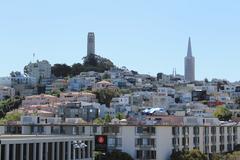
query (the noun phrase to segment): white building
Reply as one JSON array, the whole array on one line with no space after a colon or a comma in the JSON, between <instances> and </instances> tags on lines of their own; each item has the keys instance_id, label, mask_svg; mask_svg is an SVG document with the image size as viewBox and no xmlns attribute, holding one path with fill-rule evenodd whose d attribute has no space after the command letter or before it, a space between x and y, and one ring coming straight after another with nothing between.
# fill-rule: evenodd
<instances>
[{"instance_id":1,"label":"white building","mask_svg":"<svg viewBox=\"0 0 240 160\"><path fill-rule=\"evenodd\" d=\"M1 135L0 152L0 159L3 160L55 160L53 159L61 160L70 160L75 159L80 160L93 160L94 140L93 136L83 136L51 135Z\"/></svg>"},{"instance_id":2,"label":"white building","mask_svg":"<svg viewBox=\"0 0 240 160\"><path fill-rule=\"evenodd\" d=\"M12 98L15 96L15 89L10 87L2 86L0 86L0 100L1 100L7 97Z\"/></svg>"},{"instance_id":3,"label":"white building","mask_svg":"<svg viewBox=\"0 0 240 160\"><path fill-rule=\"evenodd\" d=\"M29 63L25 68L25 69L27 72L27 73L30 77L34 77L38 82L41 79L47 79L51 78L51 65L48 61L44 60L40 61L36 60L38 61L35 63Z\"/></svg>"},{"instance_id":4,"label":"white building","mask_svg":"<svg viewBox=\"0 0 240 160\"><path fill-rule=\"evenodd\" d=\"M96 135L102 135L107 136L107 151L118 150L129 153L135 160L140 160L144 159L151 160L168 160L173 151L198 149L205 154L216 153L222 153L232 151L237 144L240 144L240 127L238 123L222 122L219 121L215 118L189 117L166 117L166 116L162 118L162 124L157 117L148 124L141 123L135 124L129 124L125 123L102 125L80 124L70 124L64 123L52 125L46 124L35 124L19 126L22 134L36 134L35 130L41 131L40 134L51 134L58 135L65 134L74 136L79 135L83 136ZM3 133L9 131L10 128L16 126L4 126L0 128Z\"/></svg>"}]
</instances>

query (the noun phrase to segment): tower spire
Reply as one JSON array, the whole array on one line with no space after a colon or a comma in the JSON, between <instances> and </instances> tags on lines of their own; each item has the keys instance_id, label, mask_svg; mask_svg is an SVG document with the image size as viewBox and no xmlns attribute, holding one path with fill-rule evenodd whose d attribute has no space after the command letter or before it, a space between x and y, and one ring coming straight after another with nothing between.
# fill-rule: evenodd
<instances>
[{"instance_id":1,"label":"tower spire","mask_svg":"<svg viewBox=\"0 0 240 160\"><path fill-rule=\"evenodd\" d=\"M188 45L187 57L192 57L192 53L191 42L191 38L189 36Z\"/></svg>"},{"instance_id":2,"label":"tower spire","mask_svg":"<svg viewBox=\"0 0 240 160\"><path fill-rule=\"evenodd\" d=\"M191 40L190 36L188 42L187 56L186 56L184 61L185 69L185 80L188 81L195 81L195 59L192 55Z\"/></svg>"}]
</instances>

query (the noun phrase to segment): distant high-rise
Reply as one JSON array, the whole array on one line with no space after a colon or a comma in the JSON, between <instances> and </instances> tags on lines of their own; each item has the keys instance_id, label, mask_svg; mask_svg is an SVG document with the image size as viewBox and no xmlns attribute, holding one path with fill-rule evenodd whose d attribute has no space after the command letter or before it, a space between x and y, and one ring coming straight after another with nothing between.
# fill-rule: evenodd
<instances>
[{"instance_id":1,"label":"distant high-rise","mask_svg":"<svg viewBox=\"0 0 240 160\"><path fill-rule=\"evenodd\" d=\"M88 33L87 48L87 55L94 54L95 54L95 37L94 32L90 32Z\"/></svg>"},{"instance_id":2,"label":"distant high-rise","mask_svg":"<svg viewBox=\"0 0 240 160\"><path fill-rule=\"evenodd\" d=\"M186 56L184 60L185 60L185 80L188 81L195 81L195 59L192 55L191 40L189 36L188 47L187 56Z\"/></svg>"}]
</instances>

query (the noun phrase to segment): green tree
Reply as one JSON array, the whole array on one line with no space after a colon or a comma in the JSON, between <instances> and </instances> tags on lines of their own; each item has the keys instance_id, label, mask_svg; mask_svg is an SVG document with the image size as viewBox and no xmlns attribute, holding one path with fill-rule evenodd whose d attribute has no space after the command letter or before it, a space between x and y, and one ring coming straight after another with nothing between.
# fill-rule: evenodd
<instances>
[{"instance_id":1,"label":"green tree","mask_svg":"<svg viewBox=\"0 0 240 160\"><path fill-rule=\"evenodd\" d=\"M170 157L171 160L207 160L207 156L200 151L195 149L194 149L190 151L183 151L173 152L171 156Z\"/></svg>"},{"instance_id":2,"label":"green tree","mask_svg":"<svg viewBox=\"0 0 240 160\"><path fill-rule=\"evenodd\" d=\"M104 124L104 120L100 118L96 118L93 122L95 124L99 125L103 125Z\"/></svg>"},{"instance_id":3,"label":"green tree","mask_svg":"<svg viewBox=\"0 0 240 160\"><path fill-rule=\"evenodd\" d=\"M71 72L72 76L74 76L78 75L85 70L84 69L84 68L82 64L80 63L76 63L72 65Z\"/></svg>"},{"instance_id":4,"label":"green tree","mask_svg":"<svg viewBox=\"0 0 240 160\"><path fill-rule=\"evenodd\" d=\"M218 119L222 121L226 121L230 120L232 116L232 112L228 109L226 107L220 106L218 107L217 108L214 113L214 116L218 118Z\"/></svg>"},{"instance_id":5,"label":"green tree","mask_svg":"<svg viewBox=\"0 0 240 160\"><path fill-rule=\"evenodd\" d=\"M0 124L5 124L11 121L20 121L20 120L22 113L15 111L17 112L11 112L7 113L5 117L0 119Z\"/></svg>"},{"instance_id":6,"label":"green tree","mask_svg":"<svg viewBox=\"0 0 240 160\"><path fill-rule=\"evenodd\" d=\"M178 152L173 152L170 157L170 160L185 160L185 152L183 151L176 151Z\"/></svg>"},{"instance_id":7,"label":"green tree","mask_svg":"<svg viewBox=\"0 0 240 160\"><path fill-rule=\"evenodd\" d=\"M120 95L119 91L118 89L110 88L106 88L104 89L99 89L95 91L94 90L94 94L96 94L96 96L100 104L104 104L108 107L110 107L110 104L112 100L112 98L117 97Z\"/></svg>"},{"instance_id":8,"label":"green tree","mask_svg":"<svg viewBox=\"0 0 240 160\"><path fill-rule=\"evenodd\" d=\"M119 112L119 113L116 114L116 118L120 120L124 119L125 117L125 115L124 114Z\"/></svg>"},{"instance_id":9,"label":"green tree","mask_svg":"<svg viewBox=\"0 0 240 160\"><path fill-rule=\"evenodd\" d=\"M60 78L65 77L66 77L70 75L71 75L71 67L66 64L54 64L54 66L52 66L51 71L52 69L52 74L57 77L62 77Z\"/></svg>"},{"instance_id":10,"label":"green tree","mask_svg":"<svg viewBox=\"0 0 240 160\"><path fill-rule=\"evenodd\" d=\"M240 151L234 151L236 152L229 153L223 156L223 160L240 160Z\"/></svg>"},{"instance_id":11,"label":"green tree","mask_svg":"<svg viewBox=\"0 0 240 160\"><path fill-rule=\"evenodd\" d=\"M186 156L186 160L207 160L207 156L200 151L196 149L192 149L194 150L189 151Z\"/></svg>"},{"instance_id":12,"label":"green tree","mask_svg":"<svg viewBox=\"0 0 240 160\"><path fill-rule=\"evenodd\" d=\"M90 71L103 72L107 70L110 70L113 66L114 68L114 65L109 59L101 57L101 56L93 54L91 54L83 58L83 62L84 70L86 71Z\"/></svg>"},{"instance_id":13,"label":"green tree","mask_svg":"<svg viewBox=\"0 0 240 160\"><path fill-rule=\"evenodd\" d=\"M84 63L83 61L84 66L97 66L98 64L97 59L95 54L90 54L85 57L83 59Z\"/></svg>"},{"instance_id":14,"label":"green tree","mask_svg":"<svg viewBox=\"0 0 240 160\"><path fill-rule=\"evenodd\" d=\"M112 119L112 117L108 114L106 114L104 118L104 122L106 123L110 123Z\"/></svg>"},{"instance_id":15,"label":"green tree","mask_svg":"<svg viewBox=\"0 0 240 160\"><path fill-rule=\"evenodd\" d=\"M214 153L212 155L211 153L209 159L212 160L223 160L222 157L222 155Z\"/></svg>"},{"instance_id":16,"label":"green tree","mask_svg":"<svg viewBox=\"0 0 240 160\"><path fill-rule=\"evenodd\" d=\"M59 90L54 90L56 91L51 91L50 95L55 96L59 98L61 93L61 91Z\"/></svg>"},{"instance_id":17,"label":"green tree","mask_svg":"<svg viewBox=\"0 0 240 160\"><path fill-rule=\"evenodd\" d=\"M102 79L106 79L104 80L109 79L112 77L108 74L106 73L105 73L104 75L103 73Z\"/></svg>"},{"instance_id":18,"label":"green tree","mask_svg":"<svg viewBox=\"0 0 240 160\"><path fill-rule=\"evenodd\" d=\"M133 160L133 158L127 153L119 151L112 151L111 153L107 153L106 158L105 156L105 160Z\"/></svg>"}]
</instances>

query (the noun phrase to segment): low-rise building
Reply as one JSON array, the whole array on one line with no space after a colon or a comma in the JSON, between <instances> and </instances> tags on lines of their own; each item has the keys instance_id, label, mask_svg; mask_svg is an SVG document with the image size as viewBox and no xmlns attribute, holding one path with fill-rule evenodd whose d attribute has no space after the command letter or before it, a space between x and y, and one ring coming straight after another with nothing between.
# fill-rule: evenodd
<instances>
[{"instance_id":1,"label":"low-rise building","mask_svg":"<svg viewBox=\"0 0 240 160\"><path fill-rule=\"evenodd\" d=\"M57 111L58 116L64 118L62 119L69 118L81 118L87 121L91 121L97 118L98 116L98 110L93 104L85 102L68 102L70 103L60 104L58 106L58 113Z\"/></svg>"},{"instance_id":2,"label":"low-rise building","mask_svg":"<svg viewBox=\"0 0 240 160\"><path fill-rule=\"evenodd\" d=\"M60 100L60 102L77 102L81 101L86 102L94 102L98 101L96 99L96 95L88 92L64 92L66 93L61 93L59 98Z\"/></svg>"},{"instance_id":3,"label":"low-rise building","mask_svg":"<svg viewBox=\"0 0 240 160\"><path fill-rule=\"evenodd\" d=\"M51 64L47 61L46 60L40 61L37 60L35 63L30 63L24 68L26 72L30 77L34 77L37 81L41 82L44 79L50 79L51 77Z\"/></svg>"},{"instance_id":4,"label":"low-rise building","mask_svg":"<svg viewBox=\"0 0 240 160\"><path fill-rule=\"evenodd\" d=\"M13 98L15 95L15 89L10 87L4 86L0 86L0 100L7 98Z\"/></svg>"},{"instance_id":5,"label":"low-rise building","mask_svg":"<svg viewBox=\"0 0 240 160\"><path fill-rule=\"evenodd\" d=\"M53 125L45 124L17 126L4 126L0 129L8 132L10 127L24 127L24 134L30 134L34 133L32 128L36 127L44 133L47 133L57 135L64 135L62 134L84 136L93 135L106 137L107 147L107 151L119 150L127 153L137 160L145 159L152 160L168 160L173 151L174 152L181 150L187 150L198 149L205 154L218 153L223 153L232 151L236 145L240 144L240 128L239 124L227 122L223 123L211 118L205 118L191 117L186 119L183 117L161 117L156 117L155 120L151 120L152 123L146 124L142 123L136 124L118 123L105 125L79 124L70 124L64 123Z\"/></svg>"},{"instance_id":6,"label":"low-rise building","mask_svg":"<svg viewBox=\"0 0 240 160\"><path fill-rule=\"evenodd\" d=\"M33 105L43 105L47 104L54 105L56 102L57 104L58 98L56 96L48 95L44 94L39 95L27 96L26 96L22 103L23 108L24 107L27 107Z\"/></svg>"},{"instance_id":7,"label":"low-rise building","mask_svg":"<svg viewBox=\"0 0 240 160\"><path fill-rule=\"evenodd\" d=\"M0 160L19 160L23 159L28 160L47 160L45 159L52 160L56 159L59 160L67 160L74 159L89 160L93 160L94 142L94 136L81 136L75 135L77 136L61 135L1 135L0 152Z\"/></svg>"}]
</instances>

